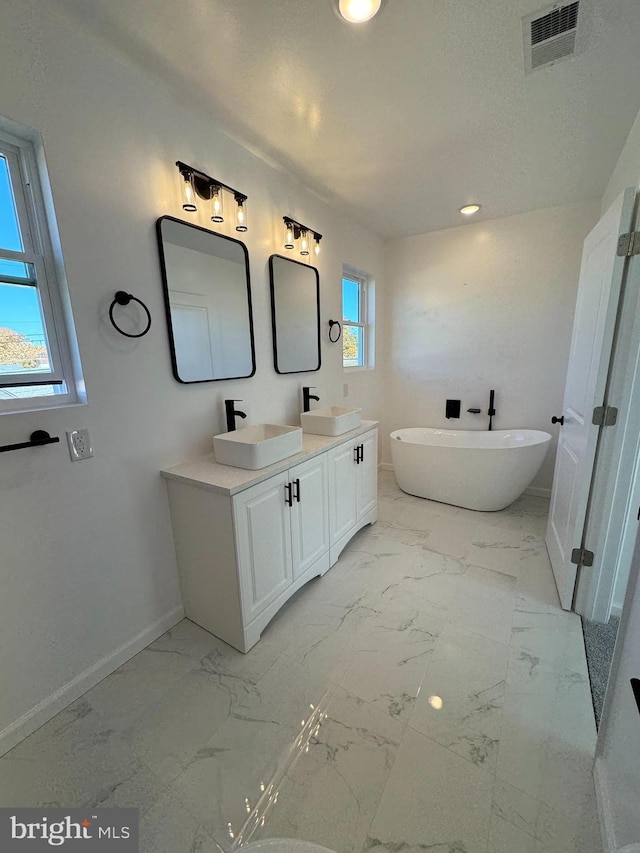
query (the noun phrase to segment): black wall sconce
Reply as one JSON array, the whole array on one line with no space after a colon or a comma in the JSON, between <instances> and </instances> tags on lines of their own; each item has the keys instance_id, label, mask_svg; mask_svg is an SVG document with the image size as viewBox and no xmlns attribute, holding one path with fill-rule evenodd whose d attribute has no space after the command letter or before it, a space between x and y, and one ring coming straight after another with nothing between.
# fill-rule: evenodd
<instances>
[{"instance_id":1,"label":"black wall sconce","mask_svg":"<svg viewBox=\"0 0 640 853\"><path fill-rule=\"evenodd\" d=\"M244 194L216 179L178 160L176 164L183 180L183 210L187 212L197 212L197 197L211 203L211 221L217 223L224 222L223 199L223 189L233 195L236 206L235 215L235 229L239 232L246 232L248 229L245 203L248 197Z\"/></svg>"},{"instance_id":2,"label":"black wall sconce","mask_svg":"<svg viewBox=\"0 0 640 853\"><path fill-rule=\"evenodd\" d=\"M284 248L288 250L292 250L296 248L296 242L299 241L299 251L302 256L309 256L310 252L310 240L313 239L314 243L314 253L317 257L320 252L320 241L323 235L319 233L288 216L284 216L285 232Z\"/></svg>"}]
</instances>

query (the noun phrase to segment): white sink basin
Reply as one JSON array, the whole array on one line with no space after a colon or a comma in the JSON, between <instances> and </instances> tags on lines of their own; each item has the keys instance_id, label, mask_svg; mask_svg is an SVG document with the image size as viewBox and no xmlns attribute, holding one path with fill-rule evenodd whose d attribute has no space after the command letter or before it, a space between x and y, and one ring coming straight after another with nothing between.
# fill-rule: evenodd
<instances>
[{"instance_id":1,"label":"white sink basin","mask_svg":"<svg viewBox=\"0 0 640 853\"><path fill-rule=\"evenodd\" d=\"M361 425L361 409L345 407L331 407L300 414L303 432L331 436L338 436L351 430L355 429Z\"/></svg>"},{"instance_id":2,"label":"white sink basin","mask_svg":"<svg viewBox=\"0 0 640 853\"><path fill-rule=\"evenodd\" d=\"M252 470L264 468L300 452L302 448L302 428L273 424L259 424L214 436L213 442L216 461L221 464Z\"/></svg>"}]
</instances>

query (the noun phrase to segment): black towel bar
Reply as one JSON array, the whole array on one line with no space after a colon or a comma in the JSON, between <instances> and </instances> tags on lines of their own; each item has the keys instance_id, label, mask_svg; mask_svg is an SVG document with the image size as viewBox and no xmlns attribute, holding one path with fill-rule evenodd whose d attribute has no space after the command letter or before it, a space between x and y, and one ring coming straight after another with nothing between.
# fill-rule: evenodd
<instances>
[{"instance_id":1,"label":"black towel bar","mask_svg":"<svg viewBox=\"0 0 640 853\"><path fill-rule=\"evenodd\" d=\"M0 452L6 452L31 447L35 447L49 444L58 443L61 439L58 437L51 437L49 433L43 430L37 430L31 433L29 441L0 447Z\"/></svg>"}]
</instances>

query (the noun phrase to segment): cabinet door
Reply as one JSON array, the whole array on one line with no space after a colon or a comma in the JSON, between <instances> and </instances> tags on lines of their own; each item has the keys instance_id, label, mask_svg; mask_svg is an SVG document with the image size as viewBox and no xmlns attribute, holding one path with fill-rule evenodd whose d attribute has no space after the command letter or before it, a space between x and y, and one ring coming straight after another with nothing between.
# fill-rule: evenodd
<instances>
[{"instance_id":1,"label":"cabinet door","mask_svg":"<svg viewBox=\"0 0 640 853\"><path fill-rule=\"evenodd\" d=\"M329 498L330 542L332 546L353 529L357 522L357 479L356 475L358 466L355 461L356 443L351 441L332 449L328 452L329 476Z\"/></svg>"},{"instance_id":2,"label":"cabinet door","mask_svg":"<svg viewBox=\"0 0 640 853\"><path fill-rule=\"evenodd\" d=\"M377 458L377 430L373 430L361 437L360 444L362 448L361 453L361 461L357 468L357 492L358 522L377 505L377 473L378 469Z\"/></svg>"},{"instance_id":3,"label":"cabinet door","mask_svg":"<svg viewBox=\"0 0 640 853\"><path fill-rule=\"evenodd\" d=\"M288 473L283 473L233 496L234 529L244 622L248 623L283 592L292 582L291 521L291 509L285 501L287 495Z\"/></svg>"},{"instance_id":4,"label":"cabinet door","mask_svg":"<svg viewBox=\"0 0 640 853\"><path fill-rule=\"evenodd\" d=\"M316 457L291 469L289 475L293 490L294 499L291 515L293 566L294 579L302 575L324 554L329 551L328 480L328 470L326 453Z\"/></svg>"}]
</instances>

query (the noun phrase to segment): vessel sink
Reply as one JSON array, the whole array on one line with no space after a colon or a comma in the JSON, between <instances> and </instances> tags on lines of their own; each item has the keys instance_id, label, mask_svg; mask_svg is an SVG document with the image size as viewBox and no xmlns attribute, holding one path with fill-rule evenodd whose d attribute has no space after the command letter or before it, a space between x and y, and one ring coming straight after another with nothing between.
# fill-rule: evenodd
<instances>
[{"instance_id":1,"label":"vessel sink","mask_svg":"<svg viewBox=\"0 0 640 853\"><path fill-rule=\"evenodd\" d=\"M239 429L214 436L213 442L216 461L221 464L252 470L261 469L302 451L302 428L275 424L260 424Z\"/></svg>"},{"instance_id":2,"label":"vessel sink","mask_svg":"<svg viewBox=\"0 0 640 853\"><path fill-rule=\"evenodd\" d=\"M330 407L300 414L303 432L331 436L338 436L357 428L361 425L361 408Z\"/></svg>"}]
</instances>

